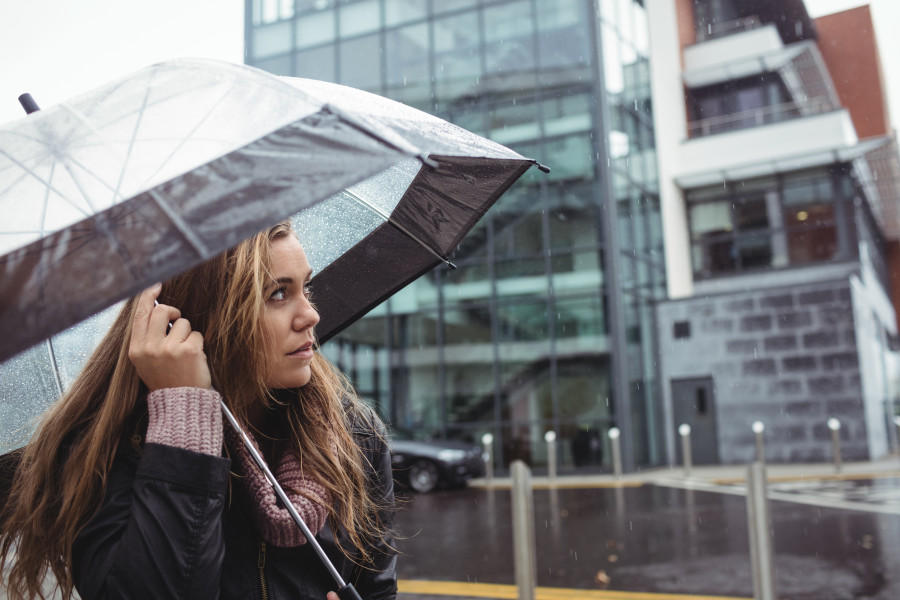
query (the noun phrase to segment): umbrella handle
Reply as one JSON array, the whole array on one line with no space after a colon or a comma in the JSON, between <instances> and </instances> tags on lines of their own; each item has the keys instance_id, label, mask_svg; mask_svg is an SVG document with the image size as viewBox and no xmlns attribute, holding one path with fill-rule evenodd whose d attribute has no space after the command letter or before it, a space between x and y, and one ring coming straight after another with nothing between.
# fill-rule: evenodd
<instances>
[{"instance_id":1,"label":"umbrella handle","mask_svg":"<svg viewBox=\"0 0 900 600\"><path fill-rule=\"evenodd\" d=\"M338 593L340 600L362 600L351 584L346 583L329 559L269 468L249 438L226 405L224 399L220 399L220 405L224 415L234 429L242 439L245 446L284 505L286 509L335 581L339 589Z\"/></svg>"}]
</instances>

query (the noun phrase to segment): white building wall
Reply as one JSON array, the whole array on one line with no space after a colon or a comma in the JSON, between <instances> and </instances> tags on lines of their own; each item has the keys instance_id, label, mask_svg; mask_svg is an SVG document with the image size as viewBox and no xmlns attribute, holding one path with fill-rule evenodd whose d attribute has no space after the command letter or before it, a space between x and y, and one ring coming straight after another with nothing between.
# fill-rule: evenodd
<instances>
[{"instance_id":1,"label":"white building wall","mask_svg":"<svg viewBox=\"0 0 900 600\"><path fill-rule=\"evenodd\" d=\"M674 0L647 0L645 4L648 14L653 114L657 151L657 159L660 182L660 197L669 297L680 298L692 295L693 288L687 216L681 192L675 182L675 174L684 170L680 163L681 147L687 136L687 115L683 82L681 78L682 63Z\"/></svg>"}]
</instances>

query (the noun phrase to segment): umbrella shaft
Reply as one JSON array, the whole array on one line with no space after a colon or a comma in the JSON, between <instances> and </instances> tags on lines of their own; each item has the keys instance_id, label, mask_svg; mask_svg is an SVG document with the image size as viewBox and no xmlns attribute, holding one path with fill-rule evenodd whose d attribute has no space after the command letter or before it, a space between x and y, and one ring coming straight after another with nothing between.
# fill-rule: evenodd
<instances>
[{"instance_id":1,"label":"umbrella shaft","mask_svg":"<svg viewBox=\"0 0 900 600\"><path fill-rule=\"evenodd\" d=\"M220 403L223 413L231 425L240 436L245 446L288 511L290 515L329 571L339 588L345 588L346 584L319 544L271 471L266 463L224 402L221 398Z\"/></svg>"}]
</instances>

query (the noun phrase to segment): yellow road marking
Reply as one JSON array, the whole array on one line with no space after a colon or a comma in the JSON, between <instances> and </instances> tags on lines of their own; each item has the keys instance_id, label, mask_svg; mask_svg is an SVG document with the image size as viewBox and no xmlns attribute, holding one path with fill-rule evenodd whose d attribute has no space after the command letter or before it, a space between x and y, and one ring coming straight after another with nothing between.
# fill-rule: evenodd
<instances>
[{"instance_id":1,"label":"yellow road marking","mask_svg":"<svg viewBox=\"0 0 900 600\"><path fill-rule=\"evenodd\" d=\"M776 483L797 482L806 482L844 480L875 479L882 478L893 478L900 477L900 471L896 472L864 473L854 473L830 474L793 476L789 475L767 477L767 481ZM710 479L711 483L718 485L723 485L744 484L747 478L741 477L735 477L729 478Z\"/></svg>"},{"instance_id":2,"label":"yellow road marking","mask_svg":"<svg viewBox=\"0 0 900 600\"><path fill-rule=\"evenodd\" d=\"M613 488L640 487L646 484L644 481L583 482L561 482L553 483L532 481L532 489L578 489L601 488ZM469 487L478 489L497 490L509 490L512 484L506 483L494 483L490 484L469 482Z\"/></svg>"},{"instance_id":3,"label":"yellow road marking","mask_svg":"<svg viewBox=\"0 0 900 600\"><path fill-rule=\"evenodd\" d=\"M440 581L410 580L400 579L398 583L399 593L439 595L473 598L487 598L501 600L514 600L518 598L517 587L513 585ZM682 594L573 589L565 588L538 587L536 593L536 600L711 600L750 600L750 599L730 597Z\"/></svg>"}]
</instances>

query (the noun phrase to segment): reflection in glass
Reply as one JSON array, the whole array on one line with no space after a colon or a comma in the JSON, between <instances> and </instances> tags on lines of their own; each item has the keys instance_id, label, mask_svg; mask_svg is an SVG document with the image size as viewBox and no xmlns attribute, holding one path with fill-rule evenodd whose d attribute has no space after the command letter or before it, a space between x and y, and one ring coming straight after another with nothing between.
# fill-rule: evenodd
<instances>
[{"instance_id":1,"label":"reflection in glass","mask_svg":"<svg viewBox=\"0 0 900 600\"><path fill-rule=\"evenodd\" d=\"M296 44L298 48L304 48L318 45L329 42L334 42L336 35L336 19L334 10L327 10L321 12L313 13L294 21L296 30Z\"/></svg>"},{"instance_id":2,"label":"reflection in glass","mask_svg":"<svg viewBox=\"0 0 900 600\"><path fill-rule=\"evenodd\" d=\"M340 49L340 79L339 83L368 91L379 92L381 87L381 66L380 62L381 52L380 36L376 34L350 40L343 42Z\"/></svg>"},{"instance_id":3,"label":"reflection in glass","mask_svg":"<svg viewBox=\"0 0 900 600\"><path fill-rule=\"evenodd\" d=\"M334 81L336 77L335 46L331 44L306 50L296 52L296 67L298 76L306 78L328 81Z\"/></svg>"},{"instance_id":4,"label":"reflection in glass","mask_svg":"<svg viewBox=\"0 0 900 600\"><path fill-rule=\"evenodd\" d=\"M380 8L378 0L365 0L342 6L339 13L339 29L341 37L348 37L376 31L380 28Z\"/></svg>"},{"instance_id":5,"label":"reflection in glass","mask_svg":"<svg viewBox=\"0 0 900 600\"><path fill-rule=\"evenodd\" d=\"M385 37L385 54L387 94L397 100L419 109L429 110L431 105L428 63L428 26L421 24L387 31Z\"/></svg>"}]
</instances>

